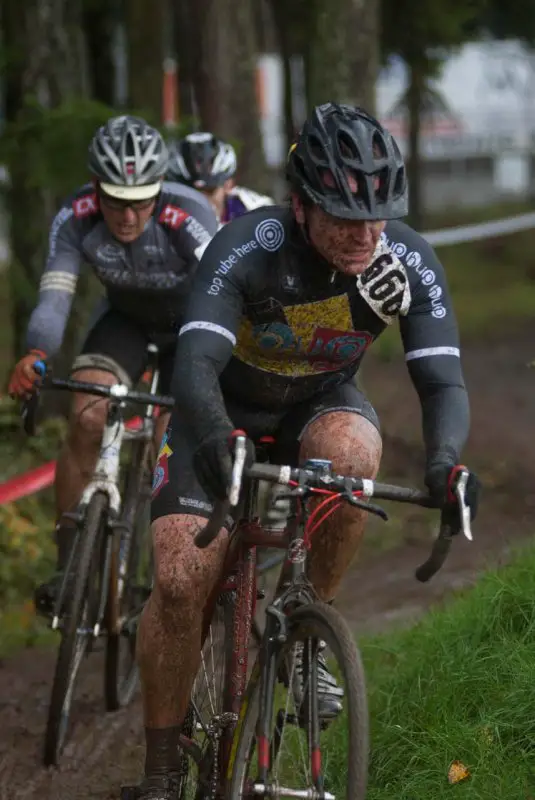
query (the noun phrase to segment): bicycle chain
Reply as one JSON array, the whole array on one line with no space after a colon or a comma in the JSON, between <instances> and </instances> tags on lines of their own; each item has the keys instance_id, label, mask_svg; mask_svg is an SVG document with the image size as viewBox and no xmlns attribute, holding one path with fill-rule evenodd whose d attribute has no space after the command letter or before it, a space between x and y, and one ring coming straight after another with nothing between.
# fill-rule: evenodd
<instances>
[{"instance_id":1,"label":"bicycle chain","mask_svg":"<svg viewBox=\"0 0 535 800\"><path fill-rule=\"evenodd\" d=\"M219 742L224 729L231 724L235 724L238 719L238 715L232 712L225 712L212 719L210 724L207 729L207 733L211 737L214 750L214 764L212 772L212 776L210 792L205 800L217 800L219 784L219 760L218 756Z\"/></svg>"}]
</instances>

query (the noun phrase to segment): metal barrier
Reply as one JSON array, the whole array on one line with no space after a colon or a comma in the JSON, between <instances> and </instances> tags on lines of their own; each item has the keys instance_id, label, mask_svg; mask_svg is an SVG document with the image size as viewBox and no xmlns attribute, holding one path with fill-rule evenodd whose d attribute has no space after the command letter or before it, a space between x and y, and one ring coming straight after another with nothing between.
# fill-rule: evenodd
<instances>
[{"instance_id":1,"label":"metal barrier","mask_svg":"<svg viewBox=\"0 0 535 800\"><path fill-rule=\"evenodd\" d=\"M452 245L485 239L513 233L535 227L535 211L498 220L464 226L459 226L441 230L422 233L423 237L434 247Z\"/></svg>"}]
</instances>

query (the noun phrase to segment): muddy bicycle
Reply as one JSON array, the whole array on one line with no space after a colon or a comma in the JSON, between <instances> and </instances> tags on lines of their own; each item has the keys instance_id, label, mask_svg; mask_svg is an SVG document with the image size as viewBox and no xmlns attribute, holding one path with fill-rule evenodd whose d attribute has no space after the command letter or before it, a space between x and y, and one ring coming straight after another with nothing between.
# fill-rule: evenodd
<instances>
[{"instance_id":1,"label":"muddy bicycle","mask_svg":"<svg viewBox=\"0 0 535 800\"><path fill-rule=\"evenodd\" d=\"M232 532L222 581L214 591L205 608L201 659L181 737L183 760L179 794L182 800L189 798L301 798L308 800L363 800L366 794L368 753L368 720L365 675L355 639L340 612L319 600L306 575L307 554L314 531L344 502L387 519L385 511L375 503L376 498L434 508L430 495L419 490L333 474L331 461L308 460L301 469L260 462L245 470L246 438L241 434L236 437L233 476L227 503L217 504L204 530L195 537L196 546L205 547L217 536L232 506L239 522ZM284 581L266 611L265 625L257 658L251 669L248 663L251 622L255 609L256 547L280 548L286 553ZM460 468L454 485L459 519L454 528L444 515L429 559L415 571L419 581L427 581L442 567L455 535L461 531L471 540L470 511L464 499L468 472ZM263 529L257 511L259 481L266 481L285 487L293 509L285 530L276 533ZM337 679L339 706L325 705L326 683L332 675ZM124 787L123 800L136 795ZM310 499L320 500L311 508Z\"/></svg>"},{"instance_id":2,"label":"muddy bicycle","mask_svg":"<svg viewBox=\"0 0 535 800\"><path fill-rule=\"evenodd\" d=\"M57 765L67 740L75 683L84 657L92 652L99 638L105 637L105 664L104 687L106 710L114 711L130 703L137 686L138 672L135 657L135 644L139 617L152 588L152 555L149 514L153 468L155 460L154 436L157 408L173 408L173 398L156 394L159 382L158 347L150 343L147 348L151 380L148 392L132 390L120 383L109 386L78 381L52 378L41 361L33 367L43 376L38 390L58 390L83 393L110 400L97 466L76 510L63 516L74 523L73 543L62 583L55 601L50 627L60 632L61 637L50 701L44 747L44 765ZM28 435L35 434L39 392L22 409L24 428ZM144 407L135 427L125 425L126 404ZM131 445L128 453L124 443Z\"/></svg>"}]
</instances>

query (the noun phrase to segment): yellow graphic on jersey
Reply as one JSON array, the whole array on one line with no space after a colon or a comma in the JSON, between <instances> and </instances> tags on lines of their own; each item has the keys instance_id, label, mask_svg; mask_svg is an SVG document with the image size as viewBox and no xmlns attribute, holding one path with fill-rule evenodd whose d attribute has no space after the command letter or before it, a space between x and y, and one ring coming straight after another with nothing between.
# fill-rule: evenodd
<instances>
[{"instance_id":1,"label":"yellow graphic on jersey","mask_svg":"<svg viewBox=\"0 0 535 800\"><path fill-rule=\"evenodd\" d=\"M247 319L243 319L238 333L234 356L244 363L267 372L290 376L304 376L339 370L355 361L372 341L373 337L366 331L354 331L348 297L344 294L324 300L300 305L285 307L284 311L288 324L276 321L270 323L254 325Z\"/></svg>"},{"instance_id":2,"label":"yellow graphic on jersey","mask_svg":"<svg viewBox=\"0 0 535 800\"><path fill-rule=\"evenodd\" d=\"M173 452L168 443L170 432L168 429L164 435L158 454L153 476L152 491L152 497L155 498L159 493L162 487L166 485L169 481L168 464L168 459L172 456Z\"/></svg>"}]
</instances>

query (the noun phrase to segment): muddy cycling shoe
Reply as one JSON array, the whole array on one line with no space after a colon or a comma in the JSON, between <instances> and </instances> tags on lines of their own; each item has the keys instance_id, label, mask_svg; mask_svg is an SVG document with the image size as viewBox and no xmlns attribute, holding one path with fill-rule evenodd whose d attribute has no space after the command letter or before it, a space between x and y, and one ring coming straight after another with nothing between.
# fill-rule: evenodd
<instances>
[{"instance_id":1,"label":"muddy cycling shoe","mask_svg":"<svg viewBox=\"0 0 535 800\"><path fill-rule=\"evenodd\" d=\"M61 589L64 578L64 572L56 572L52 578L47 582L42 584L35 589L34 594L34 603L37 612L47 617L51 617L54 611L56 600ZM67 585L64 598L63 607L67 605L70 596L73 590Z\"/></svg>"},{"instance_id":2,"label":"muddy cycling shoe","mask_svg":"<svg viewBox=\"0 0 535 800\"><path fill-rule=\"evenodd\" d=\"M337 718L343 709L342 700L344 693L343 688L339 687L336 680L329 670L322 652L326 646L325 642L320 641L317 656L317 672L318 712L321 722L327 723ZM293 689L296 705L301 705L310 682L310 674L307 667L307 675L303 676L304 664L304 650L302 642L297 642L294 647L295 658L294 663L294 672Z\"/></svg>"},{"instance_id":3,"label":"muddy cycling shoe","mask_svg":"<svg viewBox=\"0 0 535 800\"><path fill-rule=\"evenodd\" d=\"M144 779L140 785L135 787L122 787L121 792L121 800L179 800L181 794L182 782L181 777L174 775L162 775Z\"/></svg>"}]
</instances>

